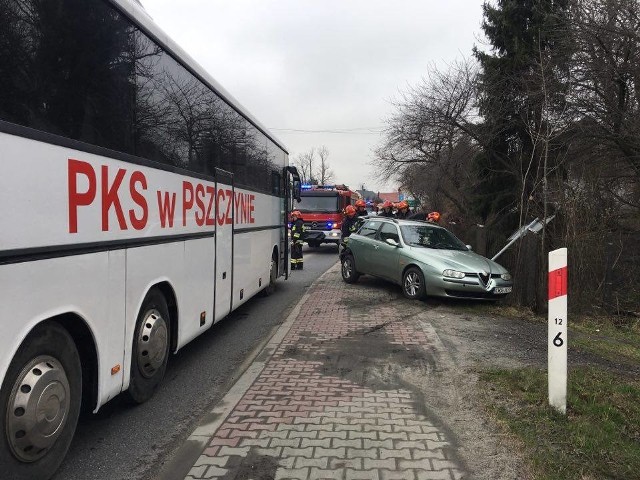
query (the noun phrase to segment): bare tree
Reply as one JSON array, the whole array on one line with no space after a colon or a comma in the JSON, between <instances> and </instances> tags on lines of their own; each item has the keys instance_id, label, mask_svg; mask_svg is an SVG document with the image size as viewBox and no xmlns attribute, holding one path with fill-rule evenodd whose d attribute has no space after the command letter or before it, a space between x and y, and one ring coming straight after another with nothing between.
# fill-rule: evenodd
<instances>
[{"instance_id":1,"label":"bare tree","mask_svg":"<svg viewBox=\"0 0 640 480\"><path fill-rule=\"evenodd\" d=\"M318 170L317 175L316 175L321 185L325 185L332 182L334 177L333 171L330 170L328 160L329 152L328 148L324 145L318 148L318 154L320 162Z\"/></svg>"},{"instance_id":2,"label":"bare tree","mask_svg":"<svg viewBox=\"0 0 640 480\"><path fill-rule=\"evenodd\" d=\"M477 113L475 108L476 82L476 66L467 61L454 64L445 72L434 69L422 83L402 94L400 100L393 103L397 113L388 120L383 143L376 149L373 163L378 169L380 179L394 178L417 197L433 205L446 203L456 210L457 215L469 215L471 211L471 194L474 180L470 162L479 149L481 138L477 125Z\"/></svg>"},{"instance_id":3,"label":"bare tree","mask_svg":"<svg viewBox=\"0 0 640 480\"><path fill-rule=\"evenodd\" d=\"M292 161L293 165L296 166L301 177L302 182L308 184L317 184L317 178L315 174L315 148L312 148L308 151L297 155Z\"/></svg>"}]
</instances>

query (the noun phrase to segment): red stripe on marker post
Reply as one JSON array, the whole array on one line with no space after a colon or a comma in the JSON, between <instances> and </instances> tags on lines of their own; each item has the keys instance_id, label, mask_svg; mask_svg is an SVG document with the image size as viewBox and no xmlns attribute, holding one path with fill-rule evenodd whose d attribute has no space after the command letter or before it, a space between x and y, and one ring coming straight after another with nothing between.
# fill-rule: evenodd
<instances>
[{"instance_id":1,"label":"red stripe on marker post","mask_svg":"<svg viewBox=\"0 0 640 480\"><path fill-rule=\"evenodd\" d=\"M564 268L557 269L549 272L548 277L548 299L551 300L563 296L567 296L567 275L568 271L567 266L562 267Z\"/></svg>"}]
</instances>

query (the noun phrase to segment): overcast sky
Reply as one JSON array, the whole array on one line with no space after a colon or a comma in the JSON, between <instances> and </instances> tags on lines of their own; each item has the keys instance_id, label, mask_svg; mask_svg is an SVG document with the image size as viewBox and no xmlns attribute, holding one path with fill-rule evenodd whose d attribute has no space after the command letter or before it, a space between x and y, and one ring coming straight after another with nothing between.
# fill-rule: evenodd
<instances>
[{"instance_id":1,"label":"overcast sky","mask_svg":"<svg viewBox=\"0 0 640 480\"><path fill-rule=\"evenodd\" d=\"M287 146L291 158L325 144L329 151L329 163L337 181L359 189L361 184L374 191L391 191L397 184L377 177L371 162L373 150L382 138L378 132L393 111L390 100L398 97L398 92L418 83L434 65L443 68L457 59L471 56L472 47L481 40L482 0L215 0L141 0L147 11L161 28L192 56L248 110L279 139Z\"/></svg>"}]
</instances>

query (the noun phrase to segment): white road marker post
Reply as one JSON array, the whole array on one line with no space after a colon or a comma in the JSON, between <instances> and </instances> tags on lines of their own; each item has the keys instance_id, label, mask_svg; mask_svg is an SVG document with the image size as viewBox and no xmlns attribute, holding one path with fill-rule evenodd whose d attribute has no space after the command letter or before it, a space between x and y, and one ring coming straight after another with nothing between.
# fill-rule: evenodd
<instances>
[{"instance_id":1,"label":"white road marker post","mask_svg":"<svg viewBox=\"0 0 640 480\"><path fill-rule=\"evenodd\" d=\"M561 413L566 414L567 378L567 263L567 248L563 248L549 252L548 297L549 301L548 316L548 388L549 404Z\"/></svg>"}]
</instances>

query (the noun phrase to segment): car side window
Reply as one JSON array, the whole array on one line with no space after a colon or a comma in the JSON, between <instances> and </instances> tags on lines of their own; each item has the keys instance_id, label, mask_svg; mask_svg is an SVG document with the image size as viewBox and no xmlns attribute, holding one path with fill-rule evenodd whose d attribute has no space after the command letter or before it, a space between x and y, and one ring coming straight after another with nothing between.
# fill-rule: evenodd
<instances>
[{"instance_id":1,"label":"car side window","mask_svg":"<svg viewBox=\"0 0 640 480\"><path fill-rule=\"evenodd\" d=\"M367 221L362 227L358 233L363 236L368 237L374 237L379 227L381 222L377 221Z\"/></svg>"},{"instance_id":2,"label":"car side window","mask_svg":"<svg viewBox=\"0 0 640 480\"><path fill-rule=\"evenodd\" d=\"M379 240L384 242L388 239L392 239L399 243L399 236L397 228L394 224L388 223L384 223L380 230L379 236Z\"/></svg>"}]
</instances>

